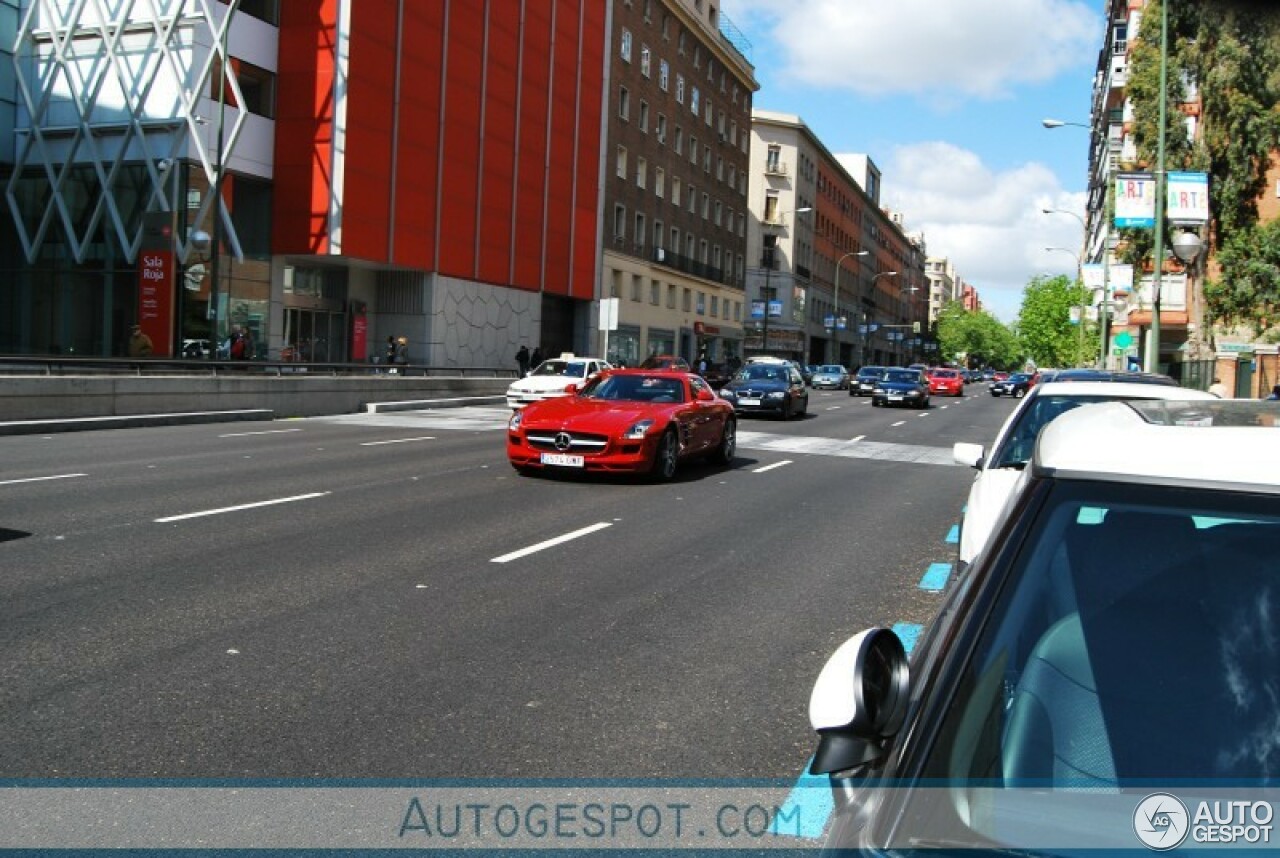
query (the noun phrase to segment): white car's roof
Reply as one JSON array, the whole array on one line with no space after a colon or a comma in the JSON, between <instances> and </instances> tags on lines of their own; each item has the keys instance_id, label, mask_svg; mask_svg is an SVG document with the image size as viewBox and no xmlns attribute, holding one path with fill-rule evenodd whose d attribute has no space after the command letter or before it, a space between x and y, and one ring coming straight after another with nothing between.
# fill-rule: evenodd
<instances>
[{"instance_id":1,"label":"white car's roof","mask_svg":"<svg viewBox=\"0 0 1280 858\"><path fill-rule=\"evenodd\" d=\"M1147 399L1217 399L1215 395L1202 391L1178 386L1153 383L1099 381L1048 381L1037 386L1037 395L1074 396L1102 396L1118 399L1136 398Z\"/></svg>"},{"instance_id":2,"label":"white car's roof","mask_svg":"<svg viewBox=\"0 0 1280 858\"><path fill-rule=\"evenodd\" d=\"M1112 402L1082 406L1054 419L1041 432L1033 461L1033 469L1062 476L1134 482L1227 487L1280 494L1280 404L1248 400L1215 400L1189 397L1180 401Z\"/></svg>"}]
</instances>

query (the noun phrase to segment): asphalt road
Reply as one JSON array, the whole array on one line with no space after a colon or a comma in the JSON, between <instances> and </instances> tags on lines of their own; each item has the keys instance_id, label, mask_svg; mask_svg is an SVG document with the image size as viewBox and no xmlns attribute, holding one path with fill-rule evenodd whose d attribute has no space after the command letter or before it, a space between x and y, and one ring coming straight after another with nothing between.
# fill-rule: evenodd
<instances>
[{"instance_id":1,"label":"asphalt road","mask_svg":"<svg viewBox=\"0 0 1280 858\"><path fill-rule=\"evenodd\" d=\"M974 385L964 400L937 399L928 411L870 408L868 400L815 391L805 420L744 419L738 457L730 468L691 465L667 486L620 480L521 478L505 463L501 408L347 416L239 426L207 425L0 438L0 777L344 777L785 777L799 774L813 747L806 716L810 685L829 653L848 636L872 624L927 623L941 597L918 586L929 565L954 560L947 533L956 524L973 471L948 464L953 441L989 443L1013 404Z\"/></svg>"}]
</instances>

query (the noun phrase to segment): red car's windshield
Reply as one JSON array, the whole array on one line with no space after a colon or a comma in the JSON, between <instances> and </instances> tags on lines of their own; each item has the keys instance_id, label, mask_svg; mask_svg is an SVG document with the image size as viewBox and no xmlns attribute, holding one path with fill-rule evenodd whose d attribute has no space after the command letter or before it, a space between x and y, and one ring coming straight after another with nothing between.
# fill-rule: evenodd
<instances>
[{"instance_id":1,"label":"red car's windshield","mask_svg":"<svg viewBox=\"0 0 1280 858\"><path fill-rule=\"evenodd\" d=\"M599 379L586 387L582 392L582 396L597 399L627 401L661 403L677 403L686 401L685 384L678 378L645 375L615 374Z\"/></svg>"}]
</instances>

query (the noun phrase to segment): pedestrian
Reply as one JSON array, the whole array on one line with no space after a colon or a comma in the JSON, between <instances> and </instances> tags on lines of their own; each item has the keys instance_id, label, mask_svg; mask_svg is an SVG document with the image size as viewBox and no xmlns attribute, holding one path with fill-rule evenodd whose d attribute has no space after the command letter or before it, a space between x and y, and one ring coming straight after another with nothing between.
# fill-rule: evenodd
<instances>
[{"instance_id":1,"label":"pedestrian","mask_svg":"<svg viewBox=\"0 0 1280 858\"><path fill-rule=\"evenodd\" d=\"M526 346L523 343L515 355L515 359L518 365L520 378L528 374L530 359L530 355Z\"/></svg>"},{"instance_id":2,"label":"pedestrian","mask_svg":"<svg viewBox=\"0 0 1280 858\"><path fill-rule=\"evenodd\" d=\"M233 330L231 335L228 353L231 360L241 360L245 359L247 342L243 333L238 325Z\"/></svg>"},{"instance_id":3,"label":"pedestrian","mask_svg":"<svg viewBox=\"0 0 1280 858\"><path fill-rule=\"evenodd\" d=\"M705 376L709 366L707 355L705 350L702 350L699 354L696 365L698 374Z\"/></svg>"},{"instance_id":4,"label":"pedestrian","mask_svg":"<svg viewBox=\"0 0 1280 858\"><path fill-rule=\"evenodd\" d=\"M542 363L543 359L541 348L538 345L533 352L530 361L530 367L535 370Z\"/></svg>"},{"instance_id":5,"label":"pedestrian","mask_svg":"<svg viewBox=\"0 0 1280 858\"><path fill-rule=\"evenodd\" d=\"M130 357L148 357L152 356L154 349L153 343L149 336L143 332L140 325L133 325L128 345L128 353Z\"/></svg>"},{"instance_id":6,"label":"pedestrian","mask_svg":"<svg viewBox=\"0 0 1280 858\"><path fill-rule=\"evenodd\" d=\"M1273 386L1270 396L1264 397L1268 401L1280 401L1280 382Z\"/></svg>"},{"instance_id":7,"label":"pedestrian","mask_svg":"<svg viewBox=\"0 0 1280 858\"><path fill-rule=\"evenodd\" d=\"M402 336L396 340L394 356L393 359L396 364L405 365L409 364L408 355L408 341L406 337Z\"/></svg>"},{"instance_id":8,"label":"pedestrian","mask_svg":"<svg viewBox=\"0 0 1280 858\"><path fill-rule=\"evenodd\" d=\"M1222 383L1220 377L1214 377L1213 384L1209 387L1208 392L1220 398L1227 398L1230 396L1226 385Z\"/></svg>"},{"instance_id":9,"label":"pedestrian","mask_svg":"<svg viewBox=\"0 0 1280 858\"><path fill-rule=\"evenodd\" d=\"M389 335L384 350L383 359L383 363L390 364L394 362L396 351L395 336Z\"/></svg>"}]
</instances>

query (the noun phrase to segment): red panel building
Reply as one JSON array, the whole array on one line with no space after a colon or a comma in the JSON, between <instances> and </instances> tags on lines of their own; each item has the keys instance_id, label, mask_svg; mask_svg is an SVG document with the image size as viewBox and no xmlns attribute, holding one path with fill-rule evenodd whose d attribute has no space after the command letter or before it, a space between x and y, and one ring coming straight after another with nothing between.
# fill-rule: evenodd
<instances>
[{"instance_id":1,"label":"red panel building","mask_svg":"<svg viewBox=\"0 0 1280 858\"><path fill-rule=\"evenodd\" d=\"M504 366L522 343L554 352L584 346L599 263L599 191L607 4L592 0L445 0L419 4L398 0L291 0L280 8L272 249L285 268L281 331L286 345L344 327L354 307L369 313L372 343L400 335L409 337L411 362L464 366Z\"/></svg>"}]
</instances>

